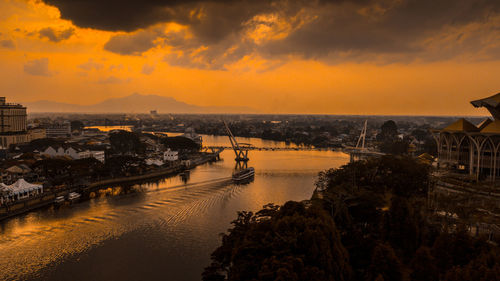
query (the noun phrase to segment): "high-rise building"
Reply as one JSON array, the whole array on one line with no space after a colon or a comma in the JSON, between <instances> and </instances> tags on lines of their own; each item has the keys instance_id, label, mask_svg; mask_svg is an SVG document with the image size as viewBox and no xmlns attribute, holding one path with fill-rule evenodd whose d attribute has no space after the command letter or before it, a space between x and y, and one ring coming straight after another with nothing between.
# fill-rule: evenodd
<instances>
[{"instance_id":1,"label":"high-rise building","mask_svg":"<svg viewBox=\"0 0 500 281\"><path fill-rule=\"evenodd\" d=\"M0 146L7 149L9 145L18 143L22 143L27 141L27 113L26 108L20 104L6 103L6 97L0 97Z\"/></svg>"}]
</instances>

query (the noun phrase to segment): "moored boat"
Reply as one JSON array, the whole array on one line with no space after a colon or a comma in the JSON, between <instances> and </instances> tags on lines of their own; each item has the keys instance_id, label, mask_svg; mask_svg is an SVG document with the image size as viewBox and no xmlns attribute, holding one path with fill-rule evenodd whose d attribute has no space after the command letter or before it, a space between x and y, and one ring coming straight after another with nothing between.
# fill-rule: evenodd
<instances>
[{"instance_id":1,"label":"moored boat","mask_svg":"<svg viewBox=\"0 0 500 281\"><path fill-rule=\"evenodd\" d=\"M68 195L68 201L73 202L77 201L81 196L81 194L74 192L70 192Z\"/></svg>"},{"instance_id":2,"label":"moored boat","mask_svg":"<svg viewBox=\"0 0 500 281\"><path fill-rule=\"evenodd\" d=\"M65 200L64 196L57 196L54 200L54 202L56 205L60 205L64 203L65 201Z\"/></svg>"}]
</instances>

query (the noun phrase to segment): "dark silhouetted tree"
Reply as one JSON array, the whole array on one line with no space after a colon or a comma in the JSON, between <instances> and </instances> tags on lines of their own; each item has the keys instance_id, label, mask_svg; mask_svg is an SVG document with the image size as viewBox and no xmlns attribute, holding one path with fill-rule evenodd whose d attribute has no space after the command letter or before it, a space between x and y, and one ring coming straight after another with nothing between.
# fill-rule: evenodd
<instances>
[{"instance_id":1,"label":"dark silhouetted tree","mask_svg":"<svg viewBox=\"0 0 500 281\"><path fill-rule=\"evenodd\" d=\"M430 249L424 246L418 249L415 255L410 264L410 267L412 271L409 278L413 281L439 281L439 272L437 267L435 263L436 263L435 259L432 255Z\"/></svg>"},{"instance_id":2,"label":"dark silhouetted tree","mask_svg":"<svg viewBox=\"0 0 500 281\"><path fill-rule=\"evenodd\" d=\"M121 130L121 131L111 133L109 137L110 142L112 150L116 153L125 154L136 154L143 153L145 149L144 143L141 143L139 136L135 133Z\"/></svg>"},{"instance_id":3,"label":"dark silhouetted tree","mask_svg":"<svg viewBox=\"0 0 500 281\"><path fill-rule=\"evenodd\" d=\"M402 272L401 263L394 252L394 251L390 245L381 243L376 246L374 250L372 255L371 264L367 271L365 278L366 281L379 280L380 276L386 281L400 281L402 278Z\"/></svg>"},{"instance_id":4,"label":"dark silhouetted tree","mask_svg":"<svg viewBox=\"0 0 500 281\"><path fill-rule=\"evenodd\" d=\"M233 223L233 228L222 238L223 244L212 255L212 264L206 268L203 274L203 280L345 280L349 280L351 275L347 252L342 246L338 232L332 219L323 209L318 206L305 207L302 203L294 202L288 202L278 210L268 206L256 214L249 212L240 212L237 219Z\"/></svg>"},{"instance_id":5,"label":"dark silhouetted tree","mask_svg":"<svg viewBox=\"0 0 500 281\"><path fill-rule=\"evenodd\" d=\"M177 137L167 137L162 139L162 143L163 143L165 147L169 148L176 151L183 150L195 151L200 149L201 148L199 144L188 138L180 136L175 136Z\"/></svg>"}]
</instances>

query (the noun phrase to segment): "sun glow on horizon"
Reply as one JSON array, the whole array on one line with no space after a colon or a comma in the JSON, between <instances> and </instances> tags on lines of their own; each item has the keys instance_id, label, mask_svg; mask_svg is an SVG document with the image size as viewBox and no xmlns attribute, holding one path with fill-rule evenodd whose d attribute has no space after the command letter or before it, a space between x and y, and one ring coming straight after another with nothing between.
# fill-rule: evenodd
<instances>
[{"instance_id":1,"label":"sun glow on horizon","mask_svg":"<svg viewBox=\"0 0 500 281\"><path fill-rule=\"evenodd\" d=\"M47 100L79 104L93 104L109 98L127 96L135 92L172 97L180 101L200 106L246 106L270 113L361 114L477 115L479 111L469 106L468 101L498 92L499 87L497 75L500 65L499 59L468 60L458 56L437 60L404 60L384 63L377 59L385 54L368 54L352 60L338 60L355 52L343 51L324 59L318 56L303 56L292 52L284 54L272 44L289 38L312 23L319 21L321 14L310 13L305 7L289 18L277 12L257 14L245 23L239 39L235 39L236 32L217 42L201 43L201 34L186 23L172 21L156 24L130 32L110 31L79 27L69 20L61 19L61 11L40 1L0 0L0 7L4 12L0 19L0 71L2 75L2 95L20 102ZM201 11L191 10L190 17L201 22L208 16ZM490 31L489 39L495 47L498 31ZM215 47L227 45L222 53ZM430 37L427 44L431 45L437 40ZM376 8L370 16L378 16ZM267 49L255 51L265 45ZM465 28L473 28L472 23Z\"/></svg>"}]
</instances>

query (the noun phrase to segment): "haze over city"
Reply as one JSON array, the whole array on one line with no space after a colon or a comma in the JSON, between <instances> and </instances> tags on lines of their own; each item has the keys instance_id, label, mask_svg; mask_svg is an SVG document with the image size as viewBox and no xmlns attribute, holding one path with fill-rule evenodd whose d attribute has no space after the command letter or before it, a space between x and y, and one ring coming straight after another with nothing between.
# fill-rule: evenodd
<instances>
[{"instance_id":1,"label":"haze over city","mask_svg":"<svg viewBox=\"0 0 500 281\"><path fill-rule=\"evenodd\" d=\"M487 114L469 107L468 101L498 92L500 5L498 1L395 1L187 1L126 1L0 0L0 79L3 94L18 102L46 100L83 105L95 104L110 98L126 97L134 93L171 97L188 104L199 106L245 106L269 113L468 115Z\"/></svg>"}]
</instances>

